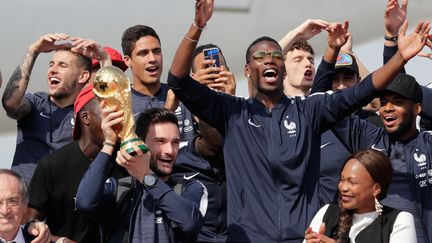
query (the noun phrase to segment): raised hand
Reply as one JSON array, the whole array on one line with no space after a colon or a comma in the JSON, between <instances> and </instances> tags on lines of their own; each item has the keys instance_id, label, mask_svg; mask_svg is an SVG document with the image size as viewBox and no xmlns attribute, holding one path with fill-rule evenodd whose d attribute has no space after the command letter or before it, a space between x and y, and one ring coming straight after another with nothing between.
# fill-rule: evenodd
<instances>
[{"instance_id":1,"label":"raised hand","mask_svg":"<svg viewBox=\"0 0 432 243\"><path fill-rule=\"evenodd\" d=\"M402 5L399 5L398 0L388 0L387 3L384 16L384 22L387 34L387 35L396 36L398 33L400 28L403 24L406 19L407 12L408 0L404 0L402 1Z\"/></svg>"},{"instance_id":2,"label":"raised hand","mask_svg":"<svg viewBox=\"0 0 432 243\"><path fill-rule=\"evenodd\" d=\"M167 93L167 96L164 107L165 108L171 111L175 112L179 105L179 101L176 97L174 93L170 88Z\"/></svg>"},{"instance_id":3,"label":"raised hand","mask_svg":"<svg viewBox=\"0 0 432 243\"><path fill-rule=\"evenodd\" d=\"M304 40L308 40L310 39L321 32L322 30L326 30L330 25L330 23L320 19L308 19L300 25L295 29L298 33L299 38L298 39Z\"/></svg>"},{"instance_id":4,"label":"raised hand","mask_svg":"<svg viewBox=\"0 0 432 243\"><path fill-rule=\"evenodd\" d=\"M61 33L57 33L53 34L47 34L40 37L36 42L31 45L30 45L29 49L34 52L41 53L46 53L61 49L67 48L71 46L71 43L66 43L58 44L54 43L57 41L68 40L69 36L65 34Z\"/></svg>"},{"instance_id":5,"label":"raised hand","mask_svg":"<svg viewBox=\"0 0 432 243\"><path fill-rule=\"evenodd\" d=\"M91 59L96 59L104 61L110 60L109 56L101 45L100 45L93 40L89 39L85 39L80 37L73 37L75 38L71 38L72 42L72 46L71 50L78 53L83 55ZM106 62L105 65L100 65L102 66L106 66Z\"/></svg>"},{"instance_id":6,"label":"raised hand","mask_svg":"<svg viewBox=\"0 0 432 243\"><path fill-rule=\"evenodd\" d=\"M353 52L352 48L353 46L353 39L352 35L350 35L347 40L346 42L340 49L341 52L348 53L352 54Z\"/></svg>"},{"instance_id":7,"label":"raised hand","mask_svg":"<svg viewBox=\"0 0 432 243\"><path fill-rule=\"evenodd\" d=\"M405 21L401 28L398 39L398 48L400 53L403 60L407 62L413 57L417 55L423 48L429 40L430 36L429 34L431 27L429 21L424 22L420 21L413 33L406 35L406 32L408 27L408 23L405 19Z\"/></svg>"},{"instance_id":8,"label":"raised hand","mask_svg":"<svg viewBox=\"0 0 432 243\"><path fill-rule=\"evenodd\" d=\"M195 24L199 27L204 27L209 19L210 19L213 13L214 7L214 0L198 0L196 1L195 10Z\"/></svg>"},{"instance_id":9,"label":"raised hand","mask_svg":"<svg viewBox=\"0 0 432 243\"><path fill-rule=\"evenodd\" d=\"M328 46L333 49L339 49L346 43L348 39L351 34L348 31L349 25L349 23L346 19L343 26L339 23L334 23L329 26L328 31Z\"/></svg>"},{"instance_id":10,"label":"raised hand","mask_svg":"<svg viewBox=\"0 0 432 243\"><path fill-rule=\"evenodd\" d=\"M432 52L427 53L423 51L422 51L417 55L421 57L425 57L431 59L432 59ZM432 35L429 35L429 39L426 43L426 47L427 45L431 51L432 49Z\"/></svg>"}]
</instances>

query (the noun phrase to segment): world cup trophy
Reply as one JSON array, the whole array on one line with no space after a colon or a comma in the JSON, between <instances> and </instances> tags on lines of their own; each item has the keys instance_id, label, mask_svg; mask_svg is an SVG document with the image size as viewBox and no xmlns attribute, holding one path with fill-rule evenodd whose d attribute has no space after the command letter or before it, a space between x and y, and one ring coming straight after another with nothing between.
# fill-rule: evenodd
<instances>
[{"instance_id":1,"label":"world cup trophy","mask_svg":"<svg viewBox=\"0 0 432 243\"><path fill-rule=\"evenodd\" d=\"M111 107L115 106L124 111L124 118L120 126L113 127L114 130L120 138L121 142L120 148L125 150L128 153L132 155L135 153L134 146L139 147L144 153L148 151L148 147L144 143L135 133L135 124L132 111L131 100L131 93L130 82L122 70L114 66L106 66L97 71L93 85L94 89L93 90L95 94L100 100L105 100L106 106Z\"/></svg>"}]
</instances>

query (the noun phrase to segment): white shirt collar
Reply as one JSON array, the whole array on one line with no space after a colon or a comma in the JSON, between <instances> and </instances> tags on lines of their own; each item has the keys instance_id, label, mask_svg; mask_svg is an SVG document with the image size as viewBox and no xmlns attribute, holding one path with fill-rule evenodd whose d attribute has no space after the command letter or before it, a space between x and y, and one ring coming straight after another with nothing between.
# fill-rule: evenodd
<instances>
[{"instance_id":1,"label":"white shirt collar","mask_svg":"<svg viewBox=\"0 0 432 243\"><path fill-rule=\"evenodd\" d=\"M8 242L24 243L25 243L25 241L24 236L22 230L24 230L20 227L14 239L10 241L7 241L0 237L1 242L10 243Z\"/></svg>"}]
</instances>

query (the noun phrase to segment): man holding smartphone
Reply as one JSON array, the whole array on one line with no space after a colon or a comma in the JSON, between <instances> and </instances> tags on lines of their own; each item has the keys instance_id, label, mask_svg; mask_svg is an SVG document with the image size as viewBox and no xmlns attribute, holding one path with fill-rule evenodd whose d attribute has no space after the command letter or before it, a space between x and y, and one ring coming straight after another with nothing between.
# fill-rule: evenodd
<instances>
[{"instance_id":1,"label":"man holding smartphone","mask_svg":"<svg viewBox=\"0 0 432 243\"><path fill-rule=\"evenodd\" d=\"M213 44L206 44L197 47L194 52L194 59L193 64L191 68L192 72L191 76L196 80L214 90L232 95L235 95L236 84L234 76L229 70L229 67L227 66L225 58L220 48ZM213 55L208 55L212 53L217 53L216 57ZM208 58L206 58L206 51L207 55Z\"/></svg>"}]
</instances>

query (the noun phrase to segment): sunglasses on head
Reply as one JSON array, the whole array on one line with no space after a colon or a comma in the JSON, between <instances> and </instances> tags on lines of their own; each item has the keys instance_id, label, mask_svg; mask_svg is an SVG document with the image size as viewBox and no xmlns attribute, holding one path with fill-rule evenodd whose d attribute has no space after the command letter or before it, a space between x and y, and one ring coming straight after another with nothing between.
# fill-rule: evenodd
<instances>
[{"instance_id":1,"label":"sunglasses on head","mask_svg":"<svg viewBox=\"0 0 432 243\"><path fill-rule=\"evenodd\" d=\"M252 53L252 58L257 61L260 62L264 62L265 59L270 56L275 59L278 60L283 60L283 55L282 51L276 50L272 52L258 51L253 54Z\"/></svg>"}]
</instances>

